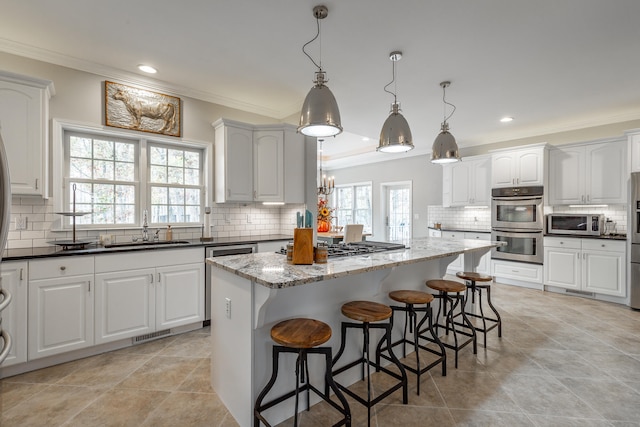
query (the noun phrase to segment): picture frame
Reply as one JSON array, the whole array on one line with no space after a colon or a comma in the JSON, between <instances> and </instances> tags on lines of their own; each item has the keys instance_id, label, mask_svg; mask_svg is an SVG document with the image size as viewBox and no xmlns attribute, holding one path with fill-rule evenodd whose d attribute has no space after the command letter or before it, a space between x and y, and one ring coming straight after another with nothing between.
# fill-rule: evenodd
<instances>
[{"instance_id":1,"label":"picture frame","mask_svg":"<svg viewBox=\"0 0 640 427\"><path fill-rule=\"evenodd\" d=\"M109 81L105 81L104 101L105 105L105 125L108 126L177 137L181 137L181 100L177 97Z\"/></svg>"}]
</instances>

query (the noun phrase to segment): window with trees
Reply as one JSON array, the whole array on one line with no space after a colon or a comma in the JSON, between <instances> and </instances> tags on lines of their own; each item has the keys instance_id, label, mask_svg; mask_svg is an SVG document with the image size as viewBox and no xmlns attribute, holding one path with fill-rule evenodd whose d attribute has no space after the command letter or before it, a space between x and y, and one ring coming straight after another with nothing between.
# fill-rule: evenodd
<instances>
[{"instance_id":1,"label":"window with trees","mask_svg":"<svg viewBox=\"0 0 640 427\"><path fill-rule=\"evenodd\" d=\"M336 186L334 194L334 198L336 225L341 226L348 224L364 224L363 232L368 233L372 233L372 184L370 183L362 183Z\"/></svg>"}]
</instances>

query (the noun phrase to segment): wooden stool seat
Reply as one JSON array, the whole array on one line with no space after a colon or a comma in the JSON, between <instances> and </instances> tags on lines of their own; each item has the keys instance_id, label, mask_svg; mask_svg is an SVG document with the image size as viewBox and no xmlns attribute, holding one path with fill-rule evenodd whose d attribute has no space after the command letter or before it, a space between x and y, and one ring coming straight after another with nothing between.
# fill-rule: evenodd
<instances>
[{"instance_id":1,"label":"wooden stool seat","mask_svg":"<svg viewBox=\"0 0 640 427\"><path fill-rule=\"evenodd\" d=\"M491 276L486 275L474 272L457 272L456 275L459 278L466 280L478 282L489 282L493 280Z\"/></svg>"},{"instance_id":2,"label":"wooden stool seat","mask_svg":"<svg viewBox=\"0 0 640 427\"><path fill-rule=\"evenodd\" d=\"M409 290L397 290L389 293L389 297L393 300L399 302L407 304L427 304L433 301L434 297L432 294L426 292Z\"/></svg>"},{"instance_id":3,"label":"wooden stool seat","mask_svg":"<svg viewBox=\"0 0 640 427\"><path fill-rule=\"evenodd\" d=\"M342 305L341 310L343 315L353 320L369 323L385 320L390 318L392 314L392 311L390 307L384 304L368 301L352 301Z\"/></svg>"},{"instance_id":4,"label":"wooden stool seat","mask_svg":"<svg viewBox=\"0 0 640 427\"><path fill-rule=\"evenodd\" d=\"M466 290L465 284L450 280L439 279L435 280L428 280L426 283L427 287L439 291L444 292L448 292L457 293L462 292Z\"/></svg>"},{"instance_id":5,"label":"wooden stool seat","mask_svg":"<svg viewBox=\"0 0 640 427\"><path fill-rule=\"evenodd\" d=\"M309 349L323 344L329 340L332 334L330 326L323 322L314 319L300 318L295 318L280 322L271 328L271 337L277 344L292 348L296 348Z\"/></svg>"}]
</instances>

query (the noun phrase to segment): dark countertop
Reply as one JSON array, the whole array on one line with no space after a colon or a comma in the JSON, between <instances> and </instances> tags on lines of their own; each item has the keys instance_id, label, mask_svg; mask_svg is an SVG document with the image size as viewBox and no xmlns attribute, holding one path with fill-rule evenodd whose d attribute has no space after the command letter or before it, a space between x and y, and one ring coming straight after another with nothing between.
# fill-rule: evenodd
<instances>
[{"instance_id":1,"label":"dark countertop","mask_svg":"<svg viewBox=\"0 0 640 427\"><path fill-rule=\"evenodd\" d=\"M543 237L548 237L571 238L578 238L595 239L612 240L627 241L627 234L621 234L601 235L597 236L589 235L563 234L551 234L545 233Z\"/></svg>"},{"instance_id":2,"label":"dark countertop","mask_svg":"<svg viewBox=\"0 0 640 427\"><path fill-rule=\"evenodd\" d=\"M432 227L428 227L429 229L434 230L442 231L455 232L459 232L480 233L491 233L491 230L483 229L468 229L448 228L444 228L444 227L439 229Z\"/></svg>"},{"instance_id":3,"label":"dark countertop","mask_svg":"<svg viewBox=\"0 0 640 427\"><path fill-rule=\"evenodd\" d=\"M281 234L275 234L255 237L237 237L217 238L212 241L202 242L198 239L175 239L178 241L188 243L160 244L140 244L133 246L117 246L105 248L96 243L90 244L84 249L63 250L60 246L53 245L45 247L10 249L3 251L2 260L8 261L15 260L26 260L38 258L66 256L92 255L125 252L147 250L156 250L175 249L199 247L226 246L240 244L253 244L264 242L283 240L290 240L294 236Z\"/></svg>"}]
</instances>

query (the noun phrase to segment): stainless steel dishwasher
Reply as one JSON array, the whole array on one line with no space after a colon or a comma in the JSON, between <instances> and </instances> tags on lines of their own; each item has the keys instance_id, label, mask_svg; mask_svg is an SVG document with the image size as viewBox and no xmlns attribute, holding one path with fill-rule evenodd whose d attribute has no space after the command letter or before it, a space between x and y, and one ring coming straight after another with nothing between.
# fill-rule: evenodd
<instances>
[{"instance_id":1,"label":"stainless steel dishwasher","mask_svg":"<svg viewBox=\"0 0 640 427\"><path fill-rule=\"evenodd\" d=\"M205 258L216 257L231 255L251 254L257 251L257 246L254 244L242 244L244 245L208 246L205 247ZM209 265L206 265L205 274L205 317L204 326L209 326L211 319L211 276L213 267Z\"/></svg>"}]
</instances>

